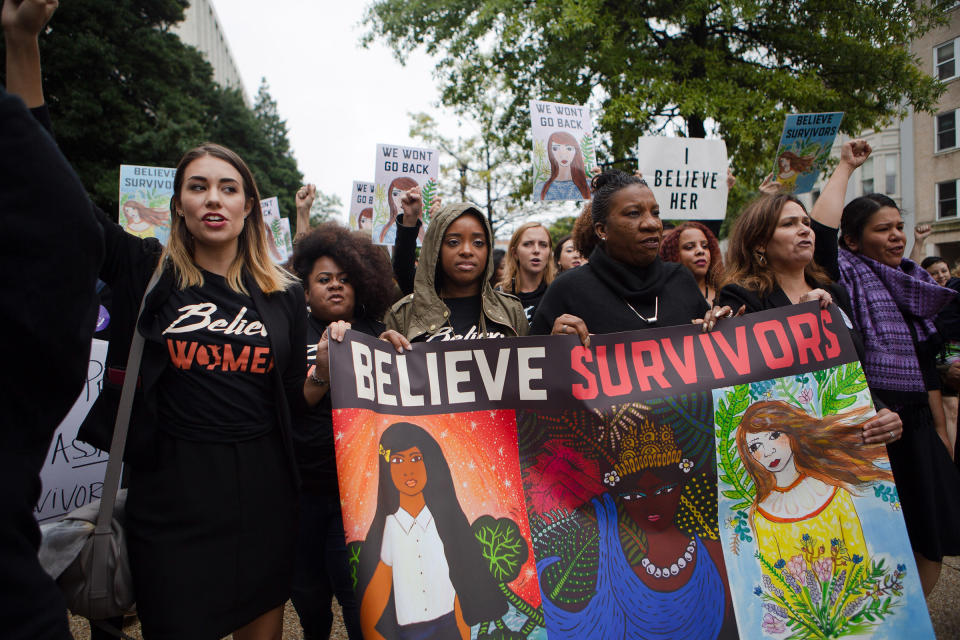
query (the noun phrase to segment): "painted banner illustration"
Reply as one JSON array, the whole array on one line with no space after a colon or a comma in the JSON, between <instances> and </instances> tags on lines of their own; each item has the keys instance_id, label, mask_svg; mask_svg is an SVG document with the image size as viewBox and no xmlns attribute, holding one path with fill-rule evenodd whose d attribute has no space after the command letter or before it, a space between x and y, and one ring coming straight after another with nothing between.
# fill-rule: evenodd
<instances>
[{"instance_id":1,"label":"painted banner illustration","mask_svg":"<svg viewBox=\"0 0 960 640\"><path fill-rule=\"evenodd\" d=\"M420 343L399 355L388 343L355 333L330 347L337 466L352 571L366 629L394 639L416 631L421 637L504 638L807 638L864 635L896 637L906 623L922 638L930 626L883 449L849 441L844 454L816 458L817 470L795 456L805 478L771 504L763 494L754 510L751 477L757 462L779 471L787 464L766 454L783 443L784 418L771 427L764 412L788 406L804 429L842 428L853 435L870 412L854 347L839 310L810 303L727 320L709 334L692 325L592 337L589 349L572 336ZM832 501L810 527L762 523L759 514L794 514L789 504L797 489ZM756 456L737 468L730 455ZM817 627L808 617L819 616L834 627ZM855 479L843 466L858 459ZM752 412L760 412L759 428L750 427Z\"/></svg>"},{"instance_id":2,"label":"painted banner illustration","mask_svg":"<svg viewBox=\"0 0 960 640\"><path fill-rule=\"evenodd\" d=\"M396 216L402 213L400 202L403 192L416 186L420 186L423 203L423 224L418 242L418 246L423 239L423 232L429 224L429 216L430 206L438 195L439 154L436 150L385 144L378 144L376 154L375 183L373 195L372 239L375 244L387 245L391 246L395 244L396 230Z\"/></svg>"},{"instance_id":3,"label":"painted banner illustration","mask_svg":"<svg viewBox=\"0 0 960 640\"><path fill-rule=\"evenodd\" d=\"M164 245L169 237L170 225L170 202L173 192L174 168L152 167L132 165L120 165L119 201L119 223L129 233L141 238L155 237Z\"/></svg>"},{"instance_id":4,"label":"painted banner illustration","mask_svg":"<svg viewBox=\"0 0 960 640\"><path fill-rule=\"evenodd\" d=\"M531 158L534 201L557 200L574 200L581 201L590 199L590 181L596 164L595 151L596 142L593 134L590 110L585 106L530 100L533 147Z\"/></svg>"},{"instance_id":5,"label":"painted banner illustration","mask_svg":"<svg viewBox=\"0 0 960 640\"><path fill-rule=\"evenodd\" d=\"M639 137L636 150L639 170L656 197L663 218L679 220L721 220L725 217L728 192L727 183L727 152L725 142L717 139L671 138L660 136Z\"/></svg>"},{"instance_id":6,"label":"painted banner illustration","mask_svg":"<svg viewBox=\"0 0 960 640\"><path fill-rule=\"evenodd\" d=\"M366 235L372 235L374 198L375 184L370 182L354 181L351 189L349 215L349 227L353 230L363 231Z\"/></svg>"},{"instance_id":7,"label":"painted banner illustration","mask_svg":"<svg viewBox=\"0 0 960 640\"><path fill-rule=\"evenodd\" d=\"M821 170L826 166L834 140L838 132L843 116L843 111L830 113L788 114L776 155L776 161L773 174L775 181L781 184L785 192L804 193L812 191Z\"/></svg>"},{"instance_id":8,"label":"painted banner illustration","mask_svg":"<svg viewBox=\"0 0 960 640\"><path fill-rule=\"evenodd\" d=\"M92 343L86 383L70 411L57 428L43 467L40 472L42 491L35 509L35 517L41 522L58 519L73 510L100 498L108 453L76 439L78 430L100 393L108 342L93 338Z\"/></svg>"}]
</instances>

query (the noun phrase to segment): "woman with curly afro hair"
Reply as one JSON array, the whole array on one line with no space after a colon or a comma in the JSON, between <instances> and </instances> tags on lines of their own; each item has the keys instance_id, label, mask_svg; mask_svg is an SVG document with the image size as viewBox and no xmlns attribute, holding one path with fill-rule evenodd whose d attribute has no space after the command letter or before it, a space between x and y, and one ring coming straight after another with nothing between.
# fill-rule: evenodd
<instances>
[{"instance_id":1,"label":"woman with curly afro hair","mask_svg":"<svg viewBox=\"0 0 960 640\"><path fill-rule=\"evenodd\" d=\"M358 606L352 589L340 505L336 470L330 395L330 380L327 348L329 339L342 340L346 330L351 328L376 337L386 329L380 320L393 299L394 286L390 261L382 249L372 244L369 235L351 231L335 223L323 223L299 239L295 247L291 266L302 281L308 307L307 363L309 381L320 402L294 428L294 446L302 483L296 571L292 588L292 599L307 638L328 638L332 624L331 597L336 596L343 610L343 617L350 639L361 639Z\"/></svg>"},{"instance_id":2,"label":"woman with curly afro hair","mask_svg":"<svg viewBox=\"0 0 960 640\"><path fill-rule=\"evenodd\" d=\"M723 274L723 264L719 242L709 228L698 222L684 222L665 236L660 249L661 258L666 261L682 264L694 275L699 289L708 303L712 306Z\"/></svg>"}]
</instances>

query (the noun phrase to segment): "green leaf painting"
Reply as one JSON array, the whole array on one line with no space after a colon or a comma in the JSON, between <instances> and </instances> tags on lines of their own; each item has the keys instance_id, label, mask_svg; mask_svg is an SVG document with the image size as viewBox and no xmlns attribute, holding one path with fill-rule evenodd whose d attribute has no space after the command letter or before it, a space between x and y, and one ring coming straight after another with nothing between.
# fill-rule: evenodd
<instances>
[{"instance_id":1,"label":"green leaf painting","mask_svg":"<svg viewBox=\"0 0 960 640\"><path fill-rule=\"evenodd\" d=\"M424 225L429 225L430 219L430 209L437 196L437 182L431 178L421 187L421 191L423 203L423 221Z\"/></svg>"}]
</instances>

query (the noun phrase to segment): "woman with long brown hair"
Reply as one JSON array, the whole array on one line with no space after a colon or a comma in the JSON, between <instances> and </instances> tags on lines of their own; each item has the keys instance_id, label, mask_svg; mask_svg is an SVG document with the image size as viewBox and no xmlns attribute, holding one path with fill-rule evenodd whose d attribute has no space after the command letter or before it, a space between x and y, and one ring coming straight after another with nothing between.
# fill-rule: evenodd
<instances>
[{"instance_id":1,"label":"woman with long brown hair","mask_svg":"<svg viewBox=\"0 0 960 640\"><path fill-rule=\"evenodd\" d=\"M396 223L396 219L403 211L401 204L405 191L419 186L415 180L407 176L401 176L394 179L388 187L386 195L389 211L389 217L385 224L381 227L379 238L381 243L393 244L396 234L396 230L391 237L389 233ZM421 226L419 233L420 240L423 240L423 231Z\"/></svg>"}]
</instances>

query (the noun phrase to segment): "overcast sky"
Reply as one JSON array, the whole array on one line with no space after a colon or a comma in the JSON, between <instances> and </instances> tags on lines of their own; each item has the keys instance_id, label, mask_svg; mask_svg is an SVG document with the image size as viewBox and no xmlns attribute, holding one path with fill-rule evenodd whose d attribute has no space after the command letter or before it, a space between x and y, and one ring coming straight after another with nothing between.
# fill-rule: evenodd
<instances>
[{"instance_id":1,"label":"overcast sky","mask_svg":"<svg viewBox=\"0 0 960 640\"><path fill-rule=\"evenodd\" d=\"M411 56L405 67L400 65L385 46L376 45L367 50L358 44L364 29L360 24L366 0L276 0L268 4L258 0L213 0L248 93L252 98L264 76L282 116L287 122L291 144L306 181L313 182L325 193L338 195L346 203L352 180L373 181L376 143L415 145L409 134L409 112L428 111L435 114L438 95L432 75L434 64L423 52ZM455 133L455 122L447 118L445 133Z\"/></svg>"}]
</instances>

